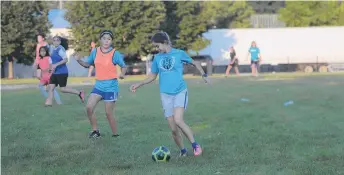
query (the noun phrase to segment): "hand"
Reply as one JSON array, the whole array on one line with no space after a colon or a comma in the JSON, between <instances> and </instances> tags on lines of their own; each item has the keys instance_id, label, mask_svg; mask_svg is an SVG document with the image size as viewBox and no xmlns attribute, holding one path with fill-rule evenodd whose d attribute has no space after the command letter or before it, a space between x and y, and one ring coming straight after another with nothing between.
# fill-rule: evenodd
<instances>
[{"instance_id":1,"label":"hand","mask_svg":"<svg viewBox=\"0 0 344 175\"><path fill-rule=\"evenodd\" d=\"M35 77L39 80L41 80L41 77L37 76Z\"/></svg>"},{"instance_id":2,"label":"hand","mask_svg":"<svg viewBox=\"0 0 344 175\"><path fill-rule=\"evenodd\" d=\"M121 73L119 77L120 79L124 79L125 77L126 76Z\"/></svg>"},{"instance_id":3,"label":"hand","mask_svg":"<svg viewBox=\"0 0 344 175\"><path fill-rule=\"evenodd\" d=\"M136 92L136 90L142 85L139 83L137 83L130 86L130 91L132 92Z\"/></svg>"},{"instance_id":4,"label":"hand","mask_svg":"<svg viewBox=\"0 0 344 175\"><path fill-rule=\"evenodd\" d=\"M56 64L52 64L51 68L51 72L54 72L57 66Z\"/></svg>"},{"instance_id":5,"label":"hand","mask_svg":"<svg viewBox=\"0 0 344 175\"><path fill-rule=\"evenodd\" d=\"M202 79L203 79L205 83L209 83L209 81L206 74L204 74L203 76L202 74Z\"/></svg>"}]
</instances>

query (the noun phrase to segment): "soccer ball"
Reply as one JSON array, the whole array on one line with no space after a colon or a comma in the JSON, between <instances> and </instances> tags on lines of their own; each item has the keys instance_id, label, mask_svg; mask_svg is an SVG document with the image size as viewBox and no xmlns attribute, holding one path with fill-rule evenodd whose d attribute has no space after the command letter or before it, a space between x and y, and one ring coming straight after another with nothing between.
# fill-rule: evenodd
<instances>
[{"instance_id":1,"label":"soccer ball","mask_svg":"<svg viewBox=\"0 0 344 175\"><path fill-rule=\"evenodd\" d=\"M169 161L171 157L170 156L170 151L164 146L161 146L157 147L153 150L152 155L152 159L157 162L165 162Z\"/></svg>"}]
</instances>

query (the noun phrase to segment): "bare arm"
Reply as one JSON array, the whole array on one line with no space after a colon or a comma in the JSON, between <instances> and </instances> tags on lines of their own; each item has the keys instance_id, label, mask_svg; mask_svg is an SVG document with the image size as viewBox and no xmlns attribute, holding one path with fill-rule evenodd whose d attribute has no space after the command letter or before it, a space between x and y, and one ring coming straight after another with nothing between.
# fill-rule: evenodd
<instances>
[{"instance_id":1,"label":"bare arm","mask_svg":"<svg viewBox=\"0 0 344 175\"><path fill-rule=\"evenodd\" d=\"M82 60L81 61L81 56L77 53L76 52L73 56L76 61L82 66L85 68L89 68L91 66L93 66L87 62L86 62Z\"/></svg>"},{"instance_id":2,"label":"bare arm","mask_svg":"<svg viewBox=\"0 0 344 175\"><path fill-rule=\"evenodd\" d=\"M152 82L157 78L157 74L151 73L152 74L148 74L150 75L145 79L139 83L138 82L138 87L140 87L146 84L148 84Z\"/></svg>"},{"instance_id":3,"label":"bare arm","mask_svg":"<svg viewBox=\"0 0 344 175\"><path fill-rule=\"evenodd\" d=\"M88 68L92 65L80 59L77 59L77 62L82 66L85 68Z\"/></svg>"},{"instance_id":4,"label":"bare arm","mask_svg":"<svg viewBox=\"0 0 344 175\"><path fill-rule=\"evenodd\" d=\"M67 62L67 58L62 58L64 59L59 62L55 64L56 67L62 65L62 64L66 64Z\"/></svg>"},{"instance_id":5,"label":"bare arm","mask_svg":"<svg viewBox=\"0 0 344 175\"><path fill-rule=\"evenodd\" d=\"M207 75L204 71L203 68L202 68L200 63L193 60L192 61L190 64L196 67L201 74L202 78L206 84L207 83L210 81L207 79Z\"/></svg>"},{"instance_id":6,"label":"bare arm","mask_svg":"<svg viewBox=\"0 0 344 175\"><path fill-rule=\"evenodd\" d=\"M205 76L205 73L203 69L204 68L202 68L200 63L193 60L192 61L190 64L196 67L203 77L204 74Z\"/></svg>"},{"instance_id":7,"label":"bare arm","mask_svg":"<svg viewBox=\"0 0 344 175\"><path fill-rule=\"evenodd\" d=\"M124 76L125 75L127 71L127 67L123 67L122 69L121 67L121 75Z\"/></svg>"}]
</instances>

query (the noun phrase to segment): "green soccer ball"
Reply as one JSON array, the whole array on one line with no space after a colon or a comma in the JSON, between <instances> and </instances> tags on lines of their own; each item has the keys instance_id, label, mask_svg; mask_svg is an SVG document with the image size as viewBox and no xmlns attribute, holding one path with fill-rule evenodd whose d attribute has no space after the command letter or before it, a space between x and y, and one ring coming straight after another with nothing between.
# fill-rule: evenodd
<instances>
[{"instance_id":1,"label":"green soccer ball","mask_svg":"<svg viewBox=\"0 0 344 175\"><path fill-rule=\"evenodd\" d=\"M156 162L166 162L170 160L171 156L170 155L170 151L166 148L168 147L162 146L158 146L160 147L157 147L153 150L152 155L152 159Z\"/></svg>"}]
</instances>

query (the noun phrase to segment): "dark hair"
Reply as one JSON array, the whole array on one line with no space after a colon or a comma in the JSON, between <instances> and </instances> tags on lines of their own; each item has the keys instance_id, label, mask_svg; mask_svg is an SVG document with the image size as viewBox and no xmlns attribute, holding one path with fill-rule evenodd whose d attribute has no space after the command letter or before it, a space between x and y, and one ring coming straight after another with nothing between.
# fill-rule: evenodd
<instances>
[{"instance_id":1,"label":"dark hair","mask_svg":"<svg viewBox=\"0 0 344 175\"><path fill-rule=\"evenodd\" d=\"M169 37L167 33L165 32L159 32L155 34L154 34L151 40L152 42L156 43L167 44L171 44L170 38Z\"/></svg>"},{"instance_id":2,"label":"dark hair","mask_svg":"<svg viewBox=\"0 0 344 175\"><path fill-rule=\"evenodd\" d=\"M100 39L101 38L106 34L110 35L110 36L113 40L113 35L112 31L108 30L105 30L101 32L99 38Z\"/></svg>"},{"instance_id":3,"label":"dark hair","mask_svg":"<svg viewBox=\"0 0 344 175\"><path fill-rule=\"evenodd\" d=\"M45 38L45 34L41 33L38 33L37 36L42 36L42 38Z\"/></svg>"},{"instance_id":4,"label":"dark hair","mask_svg":"<svg viewBox=\"0 0 344 175\"><path fill-rule=\"evenodd\" d=\"M50 56L48 47L44 46L43 46L39 48L39 56L42 60L44 58L42 57L49 56ZM41 49L44 49L46 51L46 55L44 56L41 55L40 52Z\"/></svg>"},{"instance_id":5,"label":"dark hair","mask_svg":"<svg viewBox=\"0 0 344 175\"><path fill-rule=\"evenodd\" d=\"M233 46L231 47L232 49L235 56L236 54L236 52Z\"/></svg>"},{"instance_id":6,"label":"dark hair","mask_svg":"<svg viewBox=\"0 0 344 175\"><path fill-rule=\"evenodd\" d=\"M61 41L60 45L66 50L70 49L69 48L69 43L68 39L67 39L63 37L58 36L54 36L53 39L56 38L57 38Z\"/></svg>"}]
</instances>

